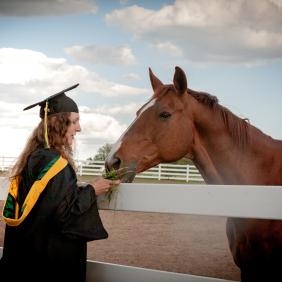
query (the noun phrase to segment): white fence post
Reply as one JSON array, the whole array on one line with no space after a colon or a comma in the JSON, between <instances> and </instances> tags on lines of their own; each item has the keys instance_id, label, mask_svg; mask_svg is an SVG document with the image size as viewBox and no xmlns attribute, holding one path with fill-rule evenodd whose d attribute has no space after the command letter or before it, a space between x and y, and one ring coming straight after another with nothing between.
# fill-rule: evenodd
<instances>
[{"instance_id":1,"label":"white fence post","mask_svg":"<svg viewBox=\"0 0 282 282\"><path fill-rule=\"evenodd\" d=\"M158 180L161 180L161 164L159 164L158 167Z\"/></svg>"},{"instance_id":2,"label":"white fence post","mask_svg":"<svg viewBox=\"0 0 282 282\"><path fill-rule=\"evenodd\" d=\"M186 180L187 184L189 181L189 172L190 166L191 165L187 164L186 173Z\"/></svg>"}]
</instances>

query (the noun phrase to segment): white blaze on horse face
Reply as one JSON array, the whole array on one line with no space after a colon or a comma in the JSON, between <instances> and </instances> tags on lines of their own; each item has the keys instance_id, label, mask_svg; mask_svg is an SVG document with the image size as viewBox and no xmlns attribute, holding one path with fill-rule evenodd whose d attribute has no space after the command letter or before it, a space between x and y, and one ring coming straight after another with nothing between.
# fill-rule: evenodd
<instances>
[{"instance_id":1,"label":"white blaze on horse face","mask_svg":"<svg viewBox=\"0 0 282 282\"><path fill-rule=\"evenodd\" d=\"M137 119L141 116L143 112L144 112L149 108L153 106L154 106L155 102L156 102L156 98L152 98L152 99L148 101L148 102L144 104L143 108L141 108L139 116L135 119Z\"/></svg>"},{"instance_id":2,"label":"white blaze on horse face","mask_svg":"<svg viewBox=\"0 0 282 282\"><path fill-rule=\"evenodd\" d=\"M156 98L153 98L146 103L145 102L143 109L142 107L138 116L137 116L125 131L120 137L117 142L113 145L111 150L108 156L109 159L112 159L114 155L118 150L121 147L123 138L125 134L129 131L133 124L141 117L142 113L146 111L146 110L154 105L156 101Z\"/></svg>"}]
</instances>

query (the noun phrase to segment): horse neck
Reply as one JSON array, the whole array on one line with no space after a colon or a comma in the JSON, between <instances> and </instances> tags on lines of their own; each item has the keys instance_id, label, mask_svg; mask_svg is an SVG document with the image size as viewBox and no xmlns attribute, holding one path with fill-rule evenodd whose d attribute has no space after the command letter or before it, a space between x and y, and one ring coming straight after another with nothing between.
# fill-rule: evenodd
<instances>
[{"instance_id":1,"label":"horse neck","mask_svg":"<svg viewBox=\"0 0 282 282\"><path fill-rule=\"evenodd\" d=\"M262 172L258 171L260 159L256 157L258 155L263 156L267 143L271 138L265 135L260 131L250 125L246 125L247 129L240 134L247 133L249 138L238 144L238 138L234 138L228 129L222 117L220 110L210 108L193 99L194 133L194 143L192 151L193 161L201 173L207 184L255 184L262 181L258 179L258 175ZM232 115L238 122L238 126L244 122L232 114Z\"/></svg>"}]
</instances>

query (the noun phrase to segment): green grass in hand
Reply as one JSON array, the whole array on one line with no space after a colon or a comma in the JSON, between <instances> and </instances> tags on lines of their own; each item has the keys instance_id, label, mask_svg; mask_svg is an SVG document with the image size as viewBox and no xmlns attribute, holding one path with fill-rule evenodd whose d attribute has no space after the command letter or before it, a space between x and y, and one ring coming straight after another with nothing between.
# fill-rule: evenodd
<instances>
[{"instance_id":1,"label":"green grass in hand","mask_svg":"<svg viewBox=\"0 0 282 282\"><path fill-rule=\"evenodd\" d=\"M109 170L111 171L105 171L102 175L103 178L111 180L115 180L119 179L118 171L114 169ZM113 186L105 195L109 202L111 201L111 198L114 191L116 190L116 186Z\"/></svg>"},{"instance_id":2,"label":"green grass in hand","mask_svg":"<svg viewBox=\"0 0 282 282\"><path fill-rule=\"evenodd\" d=\"M111 180L115 180L119 179L118 172L117 170L113 169L109 170L111 171L106 171L102 174L103 178Z\"/></svg>"}]
</instances>

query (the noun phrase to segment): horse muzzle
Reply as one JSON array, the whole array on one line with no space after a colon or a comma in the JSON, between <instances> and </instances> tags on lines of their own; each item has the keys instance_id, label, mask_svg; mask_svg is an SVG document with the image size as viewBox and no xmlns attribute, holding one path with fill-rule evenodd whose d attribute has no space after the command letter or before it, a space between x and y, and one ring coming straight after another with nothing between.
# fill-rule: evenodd
<instances>
[{"instance_id":1,"label":"horse muzzle","mask_svg":"<svg viewBox=\"0 0 282 282\"><path fill-rule=\"evenodd\" d=\"M136 175L136 173L137 161L132 161L128 163L123 162L119 157L115 156L110 156L112 157L108 157L105 162L105 167L106 171L108 171L115 170L117 173L119 179L124 183L131 183L134 179Z\"/></svg>"}]
</instances>

